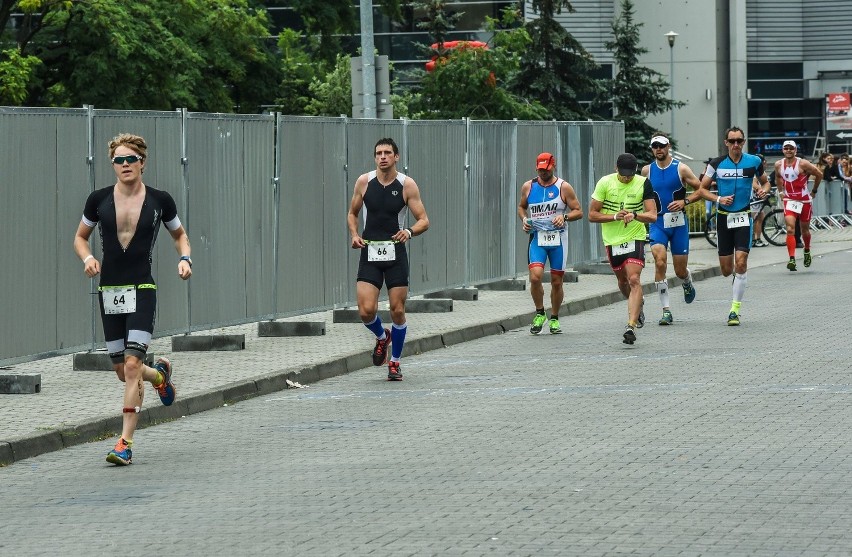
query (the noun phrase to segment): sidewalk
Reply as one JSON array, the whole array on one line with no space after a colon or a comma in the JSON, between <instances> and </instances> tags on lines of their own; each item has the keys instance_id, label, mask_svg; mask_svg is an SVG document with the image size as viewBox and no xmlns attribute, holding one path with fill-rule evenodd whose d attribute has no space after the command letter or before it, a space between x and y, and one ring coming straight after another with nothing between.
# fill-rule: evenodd
<instances>
[{"instance_id":1,"label":"sidewalk","mask_svg":"<svg viewBox=\"0 0 852 557\"><path fill-rule=\"evenodd\" d=\"M256 323L201 332L197 334L246 334L246 349L238 352L171 352L171 338L154 339L150 352L171 358L178 398L172 407L161 406L154 390L148 387L145 406L140 416L140 428L287 388L287 380L306 385L322 379L371 366L370 351L374 341L363 325L333 323L331 310L292 318L287 321L326 321L326 336L313 337L258 338ZM68 355L12 366L6 373L41 373L41 393L28 395L0 395L0 466L54 450L116 435L121 429L120 401L121 387L112 371L72 371L72 356ZM452 313L410 314L406 354L420 353L529 325L534 310L529 291L503 292L479 290L479 301L454 301ZM571 327L571 314L622 301L612 274L583 274L577 283L565 283L566 301L560 313L563 330ZM700 281L719 275L717 252L700 236L691 240L690 266L701 298ZM813 237L814 266L820 266L820 255L837 251L852 250L852 229L816 232ZM749 259L750 268L777 265L779 273L787 273L785 247L754 248ZM642 274L646 295L654 295L652 257ZM416 366L406 368L406 373L417 374ZM375 368L377 374L386 374L386 368ZM799 273L808 273L799 260ZM759 295L759 289L750 288L751 295ZM656 314L649 313L649 321L656 321ZM667 277L675 277L670 264Z\"/></svg>"}]
</instances>

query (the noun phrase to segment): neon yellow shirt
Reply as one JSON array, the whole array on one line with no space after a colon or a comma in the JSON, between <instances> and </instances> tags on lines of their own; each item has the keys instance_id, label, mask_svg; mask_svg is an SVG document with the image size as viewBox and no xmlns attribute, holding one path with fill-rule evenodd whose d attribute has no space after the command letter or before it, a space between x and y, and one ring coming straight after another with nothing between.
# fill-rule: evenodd
<instances>
[{"instance_id":1,"label":"neon yellow shirt","mask_svg":"<svg viewBox=\"0 0 852 557\"><path fill-rule=\"evenodd\" d=\"M625 184L618 180L618 175L614 173L603 177L598 181L591 198L602 203L601 213L614 215L622 210L644 212L644 199L654 199L654 193L649 180L638 174L633 177L631 181ZM647 236L646 227L644 223L634 220L626 225L622 220L602 223L602 236L604 244L608 246L621 244L634 240L645 240Z\"/></svg>"}]
</instances>

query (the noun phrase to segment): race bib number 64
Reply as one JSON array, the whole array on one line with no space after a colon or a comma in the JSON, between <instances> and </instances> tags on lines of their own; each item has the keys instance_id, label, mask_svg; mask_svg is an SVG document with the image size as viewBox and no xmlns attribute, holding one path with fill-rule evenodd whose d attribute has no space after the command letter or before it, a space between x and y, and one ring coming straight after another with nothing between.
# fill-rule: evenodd
<instances>
[{"instance_id":1,"label":"race bib number 64","mask_svg":"<svg viewBox=\"0 0 852 557\"><path fill-rule=\"evenodd\" d=\"M134 286L124 286L120 287L108 287L102 288L101 292L104 311L105 314L127 314L136 312L136 290Z\"/></svg>"}]
</instances>

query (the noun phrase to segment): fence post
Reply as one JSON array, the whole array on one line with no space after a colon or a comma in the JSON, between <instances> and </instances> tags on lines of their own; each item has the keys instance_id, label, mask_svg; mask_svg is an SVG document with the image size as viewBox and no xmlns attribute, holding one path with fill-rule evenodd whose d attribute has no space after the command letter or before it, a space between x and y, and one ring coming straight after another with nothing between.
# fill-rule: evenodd
<instances>
[{"instance_id":1,"label":"fence post","mask_svg":"<svg viewBox=\"0 0 852 557\"><path fill-rule=\"evenodd\" d=\"M278 314L278 278L279 258L280 210L280 179L281 173L279 151L282 113L276 111L275 116L275 130L273 143L274 153L274 175L272 179L274 211L273 259L274 268L273 273L273 312L269 319L273 321Z\"/></svg>"},{"instance_id":2,"label":"fence post","mask_svg":"<svg viewBox=\"0 0 852 557\"><path fill-rule=\"evenodd\" d=\"M87 112L87 154L86 161L88 168L88 176L90 192L94 192L95 186L94 155L94 109L93 105L83 105ZM90 278L91 314L91 343L90 352L94 352L96 344L96 310L98 291L95 285L95 277Z\"/></svg>"},{"instance_id":3,"label":"fence post","mask_svg":"<svg viewBox=\"0 0 852 557\"><path fill-rule=\"evenodd\" d=\"M177 110L181 113L181 154L180 161L182 169L183 204L187 223L186 228L189 229L190 221L189 190L188 175L187 140L187 108L181 108ZM191 281L187 281L186 291L187 299L187 324L186 335L190 334L192 329L191 312Z\"/></svg>"}]
</instances>

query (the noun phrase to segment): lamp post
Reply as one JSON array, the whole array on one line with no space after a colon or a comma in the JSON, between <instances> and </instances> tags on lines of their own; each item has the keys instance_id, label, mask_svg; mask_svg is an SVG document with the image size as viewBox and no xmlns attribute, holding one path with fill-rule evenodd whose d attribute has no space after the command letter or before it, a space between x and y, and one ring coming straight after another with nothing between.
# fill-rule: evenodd
<instances>
[{"instance_id":1,"label":"lamp post","mask_svg":"<svg viewBox=\"0 0 852 557\"><path fill-rule=\"evenodd\" d=\"M674 101L674 82L673 49L678 32L670 31L664 35L667 38L670 49L670 99L673 105ZM675 124L674 105L671 108L671 128L670 132L673 137L675 135L674 130Z\"/></svg>"}]
</instances>

